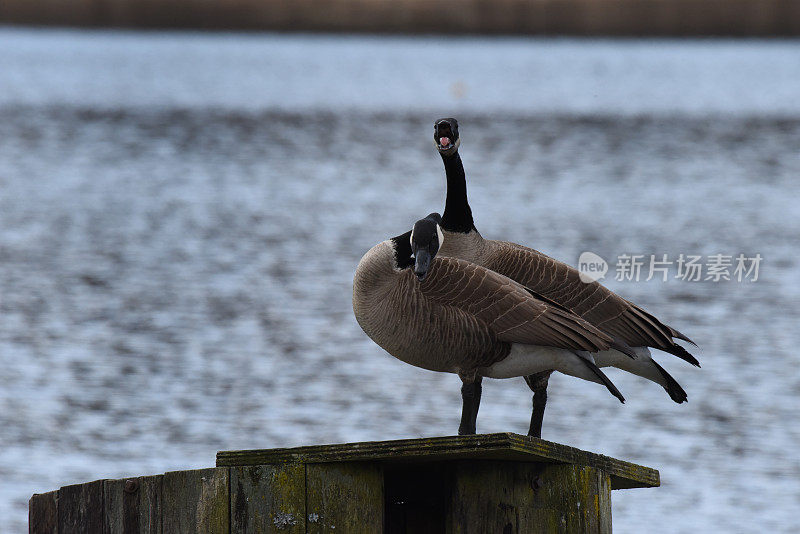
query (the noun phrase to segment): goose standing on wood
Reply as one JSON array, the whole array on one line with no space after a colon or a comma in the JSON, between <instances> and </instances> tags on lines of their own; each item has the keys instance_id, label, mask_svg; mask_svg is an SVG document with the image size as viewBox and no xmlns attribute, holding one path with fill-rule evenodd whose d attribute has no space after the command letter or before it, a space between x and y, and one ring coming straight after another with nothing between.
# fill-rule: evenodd
<instances>
[{"instance_id":1,"label":"goose standing on wood","mask_svg":"<svg viewBox=\"0 0 800 534\"><path fill-rule=\"evenodd\" d=\"M536 298L513 280L480 266L453 257L436 257L440 247L446 241L439 226L440 216L434 213L416 223L413 230L379 243L367 252L358 264L353 283L353 308L358 323L369 337L393 356L412 365L434 371L457 373L461 379L463 405L459 434L474 434L480 398L482 377L505 378L529 375L555 369L566 374L602 384L623 403L625 398L594 363L592 354L618 346L610 337L571 312Z\"/></svg>"},{"instance_id":2,"label":"goose standing on wood","mask_svg":"<svg viewBox=\"0 0 800 534\"><path fill-rule=\"evenodd\" d=\"M514 243L484 239L476 229L468 201L464 168L459 154L460 138L456 118L445 118L436 121L434 127L434 141L444 163L447 181L447 197L441 224L445 237L445 243L439 252L440 256L449 256L466 260L506 276L522 285L534 296L554 306L578 315L610 336L621 345L634 348L635 358L631 359L616 350L605 351L594 355L598 367L614 366L657 383L665 389L673 401L680 404L688 399L685 391L651 356L648 347L656 348L672 354L698 367L700 363L685 348L675 343L674 337L694 344L689 338L663 323L647 312L596 282L583 283L577 270L540 252ZM542 420L547 398L547 386L551 369L524 377L533 394L533 407L529 435L540 437Z\"/></svg>"}]
</instances>

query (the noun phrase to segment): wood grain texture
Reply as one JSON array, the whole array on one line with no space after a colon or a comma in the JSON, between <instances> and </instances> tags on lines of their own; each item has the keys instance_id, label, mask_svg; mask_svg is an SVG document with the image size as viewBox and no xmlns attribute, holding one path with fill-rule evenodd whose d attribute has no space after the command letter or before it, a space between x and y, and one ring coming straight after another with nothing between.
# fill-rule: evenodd
<instances>
[{"instance_id":1,"label":"wood grain texture","mask_svg":"<svg viewBox=\"0 0 800 534\"><path fill-rule=\"evenodd\" d=\"M383 531L384 516L383 472L381 466L373 462L350 462L346 463L306 464L306 481L307 517L306 532L310 534L332 533L371 534Z\"/></svg>"},{"instance_id":2,"label":"wood grain texture","mask_svg":"<svg viewBox=\"0 0 800 534\"><path fill-rule=\"evenodd\" d=\"M104 510L104 480L100 480L92 482L61 487L58 492L58 533L81 533L86 532L99 533L103 532L104 524L103 516Z\"/></svg>"},{"instance_id":3,"label":"wood grain texture","mask_svg":"<svg viewBox=\"0 0 800 534\"><path fill-rule=\"evenodd\" d=\"M601 534L611 532L611 489L623 487L651 487L660 484L656 470L539 439L513 434L488 434L264 450L219 452L218 461L221 467L126 479L94 481L31 497L29 508L29 532L39 534L62 533L252 533L267 532L292 533L446 533L497 532L508 534L544 532L583 532Z\"/></svg>"},{"instance_id":4,"label":"wood grain texture","mask_svg":"<svg viewBox=\"0 0 800 534\"><path fill-rule=\"evenodd\" d=\"M162 491L163 475L156 475L154 476L143 476L138 479L139 483L138 492L139 505L138 509L139 515L139 532L142 534L162 534L162 504L163 500Z\"/></svg>"},{"instance_id":5,"label":"wood grain texture","mask_svg":"<svg viewBox=\"0 0 800 534\"><path fill-rule=\"evenodd\" d=\"M117 534L123 534L129 532L138 532L138 516L137 518L136 531L132 530L131 525L126 525L126 519L130 519L130 513L125 513L126 503L129 508L131 499L125 497L125 479L104 480L104 533Z\"/></svg>"},{"instance_id":6,"label":"wood grain texture","mask_svg":"<svg viewBox=\"0 0 800 534\"><path fill-rule=\"evenodd\" d=\"M304 464L281 464L277 465L252 466L231 468L231 533L256 534L278 532L289 534L304 534L306 530L306 484L305 480L306 470Z\"/></svg>"},{"instance_id":7,"label":"wood grain texture","mask_svg":"<svg viewBox=\"0 0 800 534\"><path fill-rule=\"evenodd\" d=\"M57 506L57 502L58 490L40 494L34 494L29 501L29 534L56 534L58 517Z\"/></svg>"},{"instance_id":8,"label":"wood grain texture","mask_svg":"<svg viewBox=\"0 0 800 534\"><path fill-rule=\"evenodd\" d=\"M168 472L163 475L162 529L164 533L228 534L230 527L229 492L229 469L219 468L197 470Z\"/></svg>"},{"instance_id":9,"label":"wood grain texture","mask_svg":"<svg viewBox=\"0 0 800 534\"><path fill-rule=\"evenodd\" d=\"M564 463L599 468L611 476L612 489L660 486L659 472L654 469L537 438L510 433L467 435L415 439L312 446L293 448L242 451L221 451L217 453L217 466L238 466L293 462L312 463L379 460L384 461L433 461L466 459L509 460L532 462Z\"/></svg>"},{"instance_id":10,"label":"wood grain texture","mask_svg":"<svg viewBox=\"0 0 800 534\"><path fill-rule=\"evenodd\" d=\"M565 533L609 534L611 530L610 515L604 518L610 493L608 476L595 468L578 466L529 463L513 463L497 461L457 462L454 472L451 498L448 508L451 514L448 523L447 534L465 534L495 532L506 534Z\"/></svg>"},{"instance_id":11,"label":"wood grain texture","mask_svg":"<svg viewBox=\"0 0 800 534\"><path fill-rule=\"evenodd\" d=\"M160 506L161 476L150 476L148 477L137 477L104 481L104 532L110 534L161 534L161 511Z\"/></svg>"}]
</instances>

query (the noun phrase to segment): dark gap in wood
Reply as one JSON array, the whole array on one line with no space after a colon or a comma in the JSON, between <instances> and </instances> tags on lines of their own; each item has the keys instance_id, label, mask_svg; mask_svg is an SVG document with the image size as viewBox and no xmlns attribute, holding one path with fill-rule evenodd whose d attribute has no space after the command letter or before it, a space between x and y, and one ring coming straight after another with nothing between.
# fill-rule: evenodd
<instances>
[{"instance_id":1,"label":"dark gap in wood","mask_svg":"<svg viewBox=\"0 0 800 534\"><path fill-rule=\"evenodd\" d=\"M447 502L452 472L448 463L431 463L420 465L398 464L384 466L385 510L385 524L384 529L387 534L437 534L445 531Z\"/></svg>"}]
</instances>

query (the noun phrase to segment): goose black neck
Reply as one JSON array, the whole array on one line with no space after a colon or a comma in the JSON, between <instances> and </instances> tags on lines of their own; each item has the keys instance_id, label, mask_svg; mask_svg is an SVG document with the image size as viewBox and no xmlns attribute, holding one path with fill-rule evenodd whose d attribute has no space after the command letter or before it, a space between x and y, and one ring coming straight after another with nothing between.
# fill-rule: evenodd
<instances>
[{"instance_id":1,"label":"goose black neck","mask_svg":"<svg viewBox=\"0 0 800 534\"><path fill-rule=\"evenodd\" d=\"M390 239L394 243L395 254L395 261L398 268L403 269L414 265L414 261L412 258L412 250L410 241L411 231L410 231Z\"/></svg>"},{"instance_id":2,"label":"goose black neck","mask_svg":"<svg viewBox=\"0 0 800 534\"><path fill-rule=\"evenodd\" d=\"M465 233L475 230L471 209L468 202L465 174L459 152L448 156L442 155L443 162L445 167L447 180L447 192L445 209L442 218L441 226L445 231Z\"/></svg>"}]
</instances>

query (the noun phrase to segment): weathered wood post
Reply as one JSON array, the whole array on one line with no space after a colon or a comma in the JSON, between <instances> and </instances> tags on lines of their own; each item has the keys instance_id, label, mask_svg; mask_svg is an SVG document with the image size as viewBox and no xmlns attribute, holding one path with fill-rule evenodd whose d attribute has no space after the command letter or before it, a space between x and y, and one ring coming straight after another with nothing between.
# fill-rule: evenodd
<instances>
[{"instance_id":1,"label":"weathered wood post","mask_svg":"<svg viewBox=\"0 0 800 534\"><path fill-rule=\"evenodd\" d=\"M119 480L107 480L66 487L54 492L34 495L30 502L30 533L104 532L121 533L264 533L415 533L556 533L565 532L611 533L611 489L659 486L659 475L656 470L535 438L504 433L275 449L218 452L217 468Z\"/></svg>"}]
</instances>

